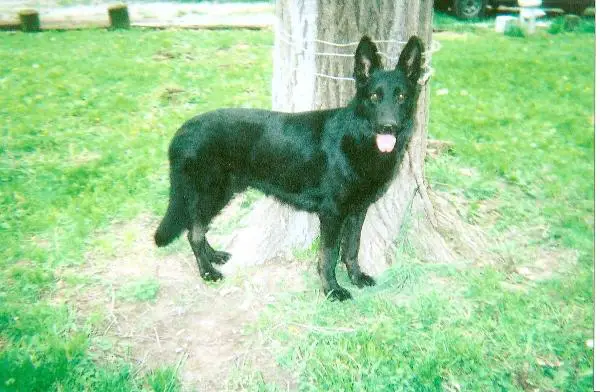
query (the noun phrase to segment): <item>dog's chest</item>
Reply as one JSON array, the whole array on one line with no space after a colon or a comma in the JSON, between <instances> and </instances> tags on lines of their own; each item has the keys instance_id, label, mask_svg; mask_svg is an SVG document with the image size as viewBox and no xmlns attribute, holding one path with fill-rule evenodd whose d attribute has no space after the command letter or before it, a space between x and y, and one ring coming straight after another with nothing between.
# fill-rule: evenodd
<instances>
[{"instance_id":1,"label":"dog's chest","mask_svg":"<svg viewBox=\"0 0 600 392\"><path fill-rule=\"evenodd\" d=\"M384 159L375 160L367 163L360 163L357 168L357 181L353 184L354 192L358 192L358 197L367 200L372 200L378 198L386 189L394 174L396 166L396 161L395 156L391 156Z\"/></svg>"},{"instance_id":2,"label":"dog's chest","mask_svg":"<svg viewBox=\"0 0 600 392\"><path fill-rule=\"evenodd\" d=\"M374 153L362 155L360 159L348 160L345 168L347 171L343 182L339 183L337 189L338 199L338 204L343 205L345 210L353 210L359 208L363 208L374 202L385 193L394 175L397 165L397 156L394 154L383 156Z\"/></svg>"}]
</instances>

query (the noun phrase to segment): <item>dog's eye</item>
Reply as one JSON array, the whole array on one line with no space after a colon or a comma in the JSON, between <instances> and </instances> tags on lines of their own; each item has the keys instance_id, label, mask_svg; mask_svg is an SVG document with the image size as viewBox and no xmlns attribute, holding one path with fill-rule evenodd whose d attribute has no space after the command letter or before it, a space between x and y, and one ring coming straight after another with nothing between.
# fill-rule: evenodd
<instances>
[{"instance_id":1,"label":"dog's eye","mask_svg":"<svg viewBox=\"0 0 600 392\"><path fill-rule=\"evenodd\" d=\"M398 94L397 98L398 102L402 103L402 101L403 103L405 99L405 95L401 93L399 94Z\"/></svg>"},{"instance_id":2,"label":"dog's eye","mask_svg":"<svg viewBox=\"0 0 600 392\"><path fill-rule=\"evenodd\" d=\"M379 100L379 95L377 93L373 93L370 95L370 99L373 103L377 103Z\"/></svg>"}]
</instances>

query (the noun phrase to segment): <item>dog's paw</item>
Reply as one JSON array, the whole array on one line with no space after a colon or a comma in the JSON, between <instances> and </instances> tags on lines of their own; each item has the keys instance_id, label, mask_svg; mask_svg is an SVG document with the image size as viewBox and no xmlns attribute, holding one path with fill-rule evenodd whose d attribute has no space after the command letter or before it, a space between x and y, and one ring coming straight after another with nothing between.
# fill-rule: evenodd
<instances>
[{"instance_id":1,"label":"dog's paw","mask_svg":"<svg viewBox=\"0 0 600 392\"><path fill-rule=\"evenodd\" d=\"M332 290L328 292L327 296L330 300L335 301L343 301L347 300L352 299L352 297L349 291L341 287Z\"/></svg>"},{"instance_id":2,"label":"dog's paw","mask_svg":"<svg viewBox=\"0 0 600 392\"><path fill-rule=\"evenodd\" d=\"M213 270L206 271L201 274L203 279L206 281L213 282L223 279L223 275L218 271L213 269Z\"/></svg>"},{"instance_id":3,"label":"dog's paw","mask_svg":"<svg viewBox=\"0 0 600 392\"><path fill-rule=\"evenodd\" d=\"M212 261L213 263L221 265L226 263L231 258L231 254L227 252L221 251L214 251L214 256Z\"/></svg>"},{"instance_id":4,"label":"dog's paw","mask_svg":"<svg viewBox=\"0 0 600 392\"><path fill-rule=\"evenodd\" d=\"M361 272L360 274L355 275L351 277L351 282L355 285L360 288L362 288L366 286L374 286L376 283L374 279L370 276Z\"/></svg>"}]
</instances>

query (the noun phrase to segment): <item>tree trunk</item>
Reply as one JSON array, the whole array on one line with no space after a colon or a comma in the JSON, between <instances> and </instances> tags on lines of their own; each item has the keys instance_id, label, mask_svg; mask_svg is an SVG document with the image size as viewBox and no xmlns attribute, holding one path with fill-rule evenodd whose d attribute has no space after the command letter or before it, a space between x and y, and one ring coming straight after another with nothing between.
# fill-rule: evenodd
<instances>
[{"instance_id":1,"label":"tree trunk","mask_svg":"<svg viewBox=\"0 0 600 392\"><path fill-rule=\"evenodd\" d=\"M292 112L345 106L354 94L354 81L346 79L352 76L355 49L362 35L368 35L376 42L385 67L389 70L395 66L404 43L413 35L421 37L428 51L431 46L433 6L432 0L352 0L341 2L334 0L278 0L276 10L275 41L273 59L273 109ZM418 236L417 241L410 241L426 258L449 259L451 252L435 229L436 219L426 188L423 169L426 148L429 92L426 84L422 89L416 116L415 131L397 176L387 193L370 208L363 228L359 260L366 273L378 274L394 259L398 236L404 227L410 227L411 237ZM291 250L305 247L310 244L318 233L316 216L294 210L269 198L259 202L247 220L249 226L237 235L232 248L233 258L241 259L236 263L257 263L278 256L289 256Z\"/></svg>"}]
</instances>

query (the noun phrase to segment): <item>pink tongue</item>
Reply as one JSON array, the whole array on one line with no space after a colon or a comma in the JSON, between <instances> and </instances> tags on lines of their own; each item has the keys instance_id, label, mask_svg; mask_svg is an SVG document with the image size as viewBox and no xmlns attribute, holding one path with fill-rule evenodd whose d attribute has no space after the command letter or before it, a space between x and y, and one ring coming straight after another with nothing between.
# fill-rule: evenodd
<instances>
[{"instance_id":1,"label":"pink tongue","mask_svg":"<svg viewBox=\"0 0 600 392\"><path fill-rule=\"evenodd\" d=\"M378 149L382 152L391 152L395 146L396 140L395 136L387 134L377 134L376 137L376 142Z\"/></svg>"}]
</instances>

